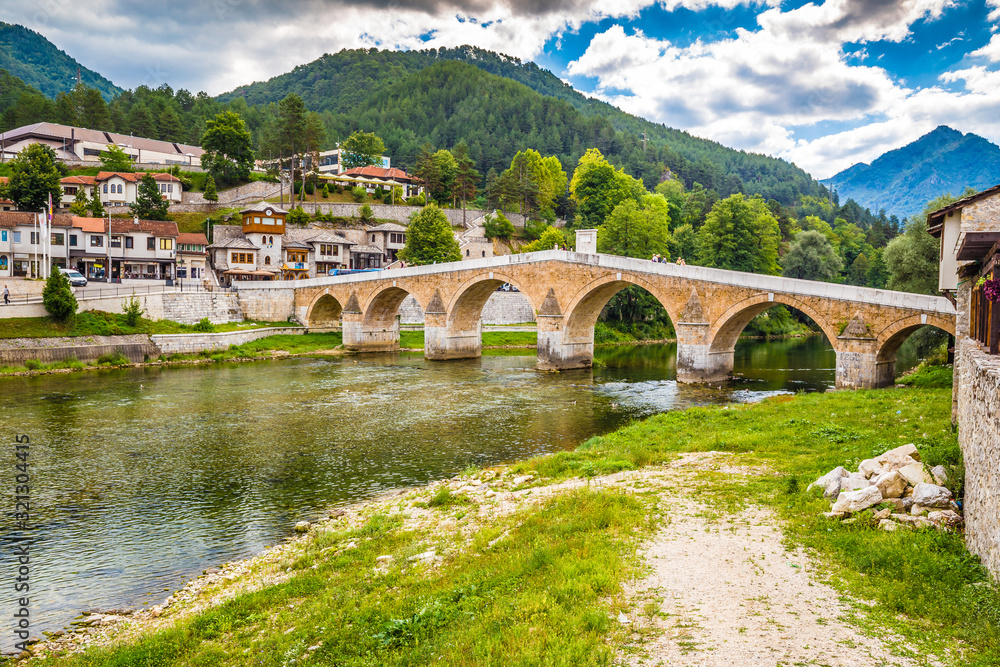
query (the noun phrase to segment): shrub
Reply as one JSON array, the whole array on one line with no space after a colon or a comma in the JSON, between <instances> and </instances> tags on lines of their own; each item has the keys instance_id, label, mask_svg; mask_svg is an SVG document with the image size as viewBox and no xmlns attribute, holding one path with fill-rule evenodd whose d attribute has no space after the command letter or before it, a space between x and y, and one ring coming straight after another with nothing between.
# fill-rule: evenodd
<instances>
[{"instance_id":1,"label":"shrub","mask_svg":"<svg viewBox=\"0 0 1000 667\"><path fill-rule=\"evenodd\" d=\"M217 202L218 198L217 187L213 177L209 175L206 181L203 197L208 201Z\"/></svg>"},{"instance_id":2,"label":"shrub","mask_svg":"<svg viewBox=\"0 0 1000 667\"><path fill-rule=\"evenodd\" d=\"M405 200L407 205L416 206L425 206L426 200L423 194L415 196L410 197Z\"/></svg>"},{"instance_id":3,"label":"shrub","mask_svg":"<svg viewBox=\"0 0 1000 667\"><path fill-rule=\"evenodd\" d=\"M391 193L386 195L385 195L381 201L385 204L392 205L393 203L393 197Z\"/></svg>"},{"instance_id":4,"label":"shrub","mask_svg":"<svg viewBox=\"0 0 1000 667\"><path fill-rule=\"evenodd\" d=\"M366 224L374 222L375 218L374 214L371 208L368 204L363 204L360 208L358 212L358 216L361 221Z\"/></svg>"},{"instance_id":5,"label":"shrub","mask_svg":"<svg viewBox=\"0 0 1000 667\"><path fill-rule=\"evenodd\" d=\"M310 218L309 214L300 206L297 206L290 211L287 216L286 219L288 223L303 226L309 222Z\"/></svg>"},{"instance_id":6,"label":"shrub","mask_svg":"<svg viewBox=\"0 0 1000 667\"><path fill-rule=\"evenodd\" d=\"M134 327L138 326L145 311L138 300L133 294L128 301L122 303L122 308L126 324L130 327Z\"/></svg>"},{"instance_id":7,"label":"shrub","mask_svg":"<svg viewBox=\"0 0 1000 667\"><path fill-rule=\"evenodd\" d=\"M367 194L365 188L358 186L356 186L351 189L351 193L354 198L356 202L361 202L365 199Z\"/></svg>"},{"instance_id":8,"label":"shrub","mask_svg":"<svg viewBox=\"0 0 1000 667\"><path fill-rule=\"evenodd\" d=\"M24 362L25 367L30 370L39 370L42 365L40 361L36 359L29 359Z\"/></svg>"},{"instance_id":9,"label":"shrub","mask_svg":"<svg viewBox=\"0 0 1000 667\"><path fill-rule=\"evenodd\" d=\"M72 319L76 312L78 304L67 278L62 272L54 267L41 294L44 307L57 322L65 323Z\"/></svg>"},{"instance_id":10,"label":"shrub","mask_svg":"<svg viewBox=\"0 0 1000 667\"><path fill-rule=\"evenodd\" d=\"M330 193L328 184L324 184L323 188L321 192L321 196L325 199L329 197Z\"/></svg>"},{"instance_id":11,"label":"shrub","mask_svg":"<svg viewBox=\"0 0 1000 667\"><path fill-rule=\"evenodd\" d=\"M301 181L296 180L293 184L293 193L296 195L300 194L301 188L302 186Z\"/></svg>"},{"instance_id":12,"label":"shrub","mask_svg":"<svg viewBox=\"0 0 1000 667\"><path fill-rule=\"evenodd\" d=\"M119 351L115 351L114 353L102 355L98 357L97 362L98 365L124 366L129 364L129 360Z\"/></svg>"},{"instance_id":13,"label":"shrub","mask_svg":"<svg viewBox=\"0 0 1000 667\"><path fill-rule=\"evenodd\" d=\"M215 327L209 320L207 317L203 317L198 323L194 325L194 331L200 332L211 333L215 331Z\"/></svg>"},{"instance_id":14,"label":"shrub","mask_svg":"<svg viewBox=\"0 0 1000 667\"><path fill-rule=\"evenodd\" d=\"M500 213L495 216L488 214L485 220L484 231L486 238L499 238L508 239L514 234L515 230L513 225L507 217Z\"/></svg>"},{"instance_id":15,"label":"shrub","mask_svg":"<svg viewBox=\"0 0 1000 667\"><path fill-rule=\"evenodd\" d=\"M314 181L310 180L305 182L305 193L308 195L313 195L315 191Z\"/></svg>"}]
</instances>

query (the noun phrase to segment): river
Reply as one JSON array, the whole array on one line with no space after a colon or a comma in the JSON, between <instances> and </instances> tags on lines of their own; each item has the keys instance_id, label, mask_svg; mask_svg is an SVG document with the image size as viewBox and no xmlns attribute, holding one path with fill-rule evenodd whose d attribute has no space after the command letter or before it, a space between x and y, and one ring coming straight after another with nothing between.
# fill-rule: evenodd
<instances>
[{"instance_id":1,"label":"river","mask_svg":"<svg viewBox=\"0 0 1000 667\"><path fill-rule=\"evenodd\" d=\"M467 361L429 362L417 354L311 358L204 366L151 367L0 379L0 407L10 442L16 432L30 436L32 530L14 532L14 454L10 445L3 532L2 607L13 609L12 543L30 537L32 633L61 628L83 610L156 604L207 567L255 554L285 536L296 521L316 518L332 507L365 499L385 490L423 484L474 466L495 464L574 447L593 435L607 432L637 417L698 405L753 401L780 391L824 391L834 384L835 355L823 336L779 341L741 341L736 351L735 380L721 389L675 383L674 345L599 348L594 370L545 373L534 371L534 350L512 351ZM0 646L11 649L10 632L4 632Z\"/></svg>"}]
</instances>

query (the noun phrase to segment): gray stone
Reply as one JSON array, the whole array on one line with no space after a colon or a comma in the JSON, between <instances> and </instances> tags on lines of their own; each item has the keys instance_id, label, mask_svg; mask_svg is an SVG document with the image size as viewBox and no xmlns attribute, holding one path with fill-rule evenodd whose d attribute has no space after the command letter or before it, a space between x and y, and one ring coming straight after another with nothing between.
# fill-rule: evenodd
<instances>
[{"instance_id":1,"label":"gray stone","mask_svg":"<svg viewBox=\"0 0 1000 667\"><path fill-rule=\"evenodd\" d=\"M849 477L841 478L839 491L842 492L854 491L868 487L872 485L870 481L862 477L847 476Z\"/></svg>"},{"instance_id":2,"label":"gray stone","mask_svg":"<svg viewBox=\"0 0 1000 667\"><path fill-rule=\"evenodd\" d=\"M914 493L913 495L914 503L929 508L949 508L952 500L952 495L950 491L944 487L926 483L921 483L914 486Z\"/></svg>"},{"instance_id":3,"label":"gray stone","mask_svg":"<svg viewBox=\"0 0 1000 667\"><path fill-rule=\"evenodd\" d=\"M868 487L856 490L841 493L831 509L832 512L856 513L875 505L883 500L881 493L877 487L873 486Z\"/></svg>"},{"instance_id":4,"label":"gray stone","mask_svg":"<svg viewBox=\"0 0 1000 667\"><path fill-rule=\"evenodd\" d=\"M895 469L899 468L890 468L894 464L908 465L910 459L917 462L921 461L921 457L916 447L913 443L909 443L888 451L877 457L878 462L888 468Z\"/></svg>"},{"instance_id":5,"label":"gray stone","mask_svg":"<svg viewBox=\"0 0 1000 667\"><path fill-rule=\"evenodd\" d=\"M930 481L928 476L925 471L922 463L913 463L898 469L898 472L906 479L909 484L913 486Z\"/></svg>"},{"instance_id":6,"label":"gray stone","mask_svg":"<svg viewBox=\"0 0 1000 667\"><path fill-rule=\"evenodd\" d=\"M909 513L914 516L917 516L925 514L929 511L928 508L914 502L910 508Z\"/></svg>"},{"instance_id":7,"label":"gray stone","mask_svg":"<svg viewBox=\"0 0 1000 667\"><path fill-rule=\"evenodd\" d=\"M858 472L866 478L870 478L883 473L884 469L876 459L868 459L861 462Z\"/></svg>"},{"instance_id":8,"label":"gray stone","mask_svg":"<svg viewBox=\"0 0 1000 667\"><path fill-rule=\"evenodd\" d=\"M848 475L848 471L843 466L839 466L825 474L809 485L806 490L809 491L814 488L822 489L826 498L835 497L840 492L840 480Z\"/></svg>"},{"instance_id":9,"label":"gray stone","mask_svg":"<svg viewBox=\"0 0 1000 667\"><path fill-rule=\"evenodd\" d=\"M928 519L922 516L916 516L900 514L892 515L892 519L899 522L899 523L911 526L915 528L926 528L937 527L934 523Z\"/></svg>"},{"instance_id":10,"label":"gray stone","mask_svg":"<svg viewBox=\"0 0 1000 667\"><path fill-rule=\"evenodd\" d=\"M306 521L300 521L295 524L294 528L295 532L301 533L305 533L309 531L311 527L310 522Z\"/></svg>"},{"instance_id":11,"label":"gray stone","mask_svg":"<svg viewBox=\"0 0 1000 667\"><path fill-rule=\"evenodd\" d=\"M411 561L420 561L429 560L435 557L437 551L431 550L409 557L408 560Z\"/></svg>"},{"instance_id":12,"label":"gray stone","mask_svg":"<svg viewBox=\"0 0 1000 667\"><path fill-rule=\"evenodd\" d=\"M939 525L952 526L958 525L962 521L962 517L957 513L951 510L938 510L929 512L927 519Z\"/></svg>"},{"instance_id":13,"label":"gray stone","mask_svg":"<svg viewBox=\"0 0 1000 667\"><path fill-rule=\"evenodd\" d=\"M892 508L885 508L880 510L873 515L873 520L878 521L889 518L892 513Z\"/></svg>"},{"instance_id":14,"label":"gray stone","mask_svg":"<svg viewBox=\"0 0 1000 667\"><path fill-rule=\"evenodd\" d=\"M902 496L907 487L907 481L898 471L894 470L882 474L877 479L873 480L873 484L878 487L884 498L898 498Z\"/></svg>"},{"instance_id":15,"label":"gray stone","mask_svg":"<svg viewBox=\"0 0 1000 667\"><path fill-rule=\"evenodd\" d=\"M880 529L888 532L892 532L897 530L902 527L909 527L898 523L892 520L887 518L888 519L882 519L878 524Z\"/></svg>"},{"instance_id":16,"label":"gray stone","mask_svg":"<svg viewBox=\"0 0 1000 667\"><path fill-rule=\"evenodd\" d=\"M947 471L943 465L939 465L932 468L930 472L933 477L936 484L942 487L948 480Z\"/></svg>"}]
</instances>

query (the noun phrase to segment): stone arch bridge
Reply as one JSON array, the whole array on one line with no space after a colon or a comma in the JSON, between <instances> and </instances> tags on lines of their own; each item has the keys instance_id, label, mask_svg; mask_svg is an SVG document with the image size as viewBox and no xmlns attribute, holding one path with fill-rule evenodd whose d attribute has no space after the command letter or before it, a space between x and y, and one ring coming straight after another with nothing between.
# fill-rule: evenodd
<instances>
[{"instance_id":1,"label":"stone arch bridge","mask_svg":"<svg viewBox=\"0 0 1000 667\"><path fill-rule=\"evenodd\" d=\"M836 352L836 383L838 387L881 387L893 384L896 352L908 336L923 325L932 325L954 335L956 310L946 298L698 267L656 263L624 257L551 250L460 262L287 282L253 282L240 284L240 300L247 317L274 321L292 317L312 327L341 326L345 348L361 351L393 351L399 347L398 307L411 294L425 313L425 356L429 359L475 358L481 355L481 312L490 295L505 282L517 287L537 312L539 369L580 369L592 365L594 326L602 310L612 296L629 285L638 285L656 297L666 310L677 331L677 378L684 383L722 381L733 369L735 342L751 318L780 303L805 313L823 330Z\"/></svg>"}]
</instances>

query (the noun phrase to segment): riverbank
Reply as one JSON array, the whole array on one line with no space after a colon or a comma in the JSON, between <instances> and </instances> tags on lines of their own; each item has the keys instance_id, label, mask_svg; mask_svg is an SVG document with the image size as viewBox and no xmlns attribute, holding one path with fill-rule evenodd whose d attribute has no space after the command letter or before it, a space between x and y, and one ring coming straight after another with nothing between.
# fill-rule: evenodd
<instances>
[{"instance_id":1,"label":"riverbank","mask_svg":"<svg viewBox=\"0 0 1000 667\"><path fill-rule=\"evenodd\" d=\"M699 664L724 658L748 665L805 662L844 664L890 661L900 664L994 665L1000 654L1000 595L956 535L929 531L885 533L870 526L864 513L853 525L824 519L829 503L803 490L818 475L906 442L915 442L929 465L959 463L950 423L950 389L909 388L778 397L755 405L699 408L661 414L584 443L579 449L488 470L469 470L455 478L356 505L308 528L308 532L247 561L228 564L169 596L165 603L132 615L110 614L83 631L38 648L44 665L242 664L453 665L638 663ZM683 568L670 567L683 556Z\"/></svg>"}]
</instances>

